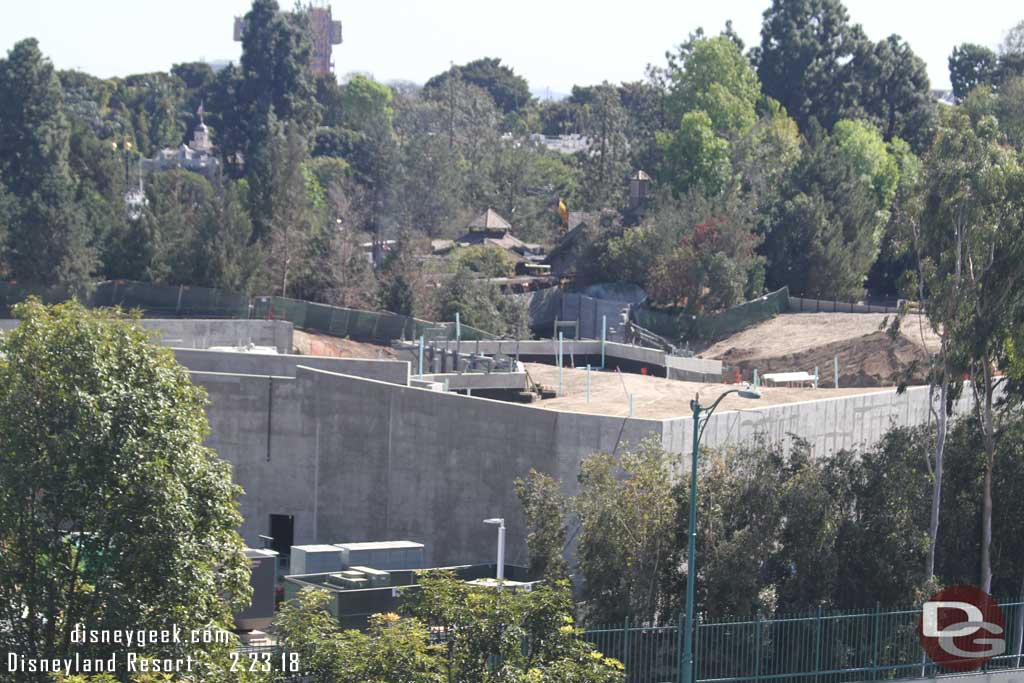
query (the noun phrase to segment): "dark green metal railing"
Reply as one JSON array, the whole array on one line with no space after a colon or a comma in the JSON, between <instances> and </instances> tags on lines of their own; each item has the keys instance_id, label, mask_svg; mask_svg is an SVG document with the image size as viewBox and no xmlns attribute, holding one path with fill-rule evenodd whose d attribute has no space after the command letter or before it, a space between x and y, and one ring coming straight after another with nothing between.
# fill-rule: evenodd
<instances>
[{"instance_id":1,"label":"dark green metal railing","mask_svg":"<svg viewBox=\"0 0 1024 683\"><path fill-rule=\"evenodd\" d=\"M696 680L718 683L846 683L932 677L945 673L925 657L916 633L921 609L885 611L878 609L777 616L769 619L757 617L728 618L699 621L695 639ZM583 636L605 655L619 659L625 665L628 683L665 683L681 681L683 618L669 625L649 626L629 622L587 629ZM1024 668L1024 659L1016 650L1018 621L1024 602L1000 603L1006 622L1007 652L988 661L985 670Z\"/></svg>"}]
</instances>

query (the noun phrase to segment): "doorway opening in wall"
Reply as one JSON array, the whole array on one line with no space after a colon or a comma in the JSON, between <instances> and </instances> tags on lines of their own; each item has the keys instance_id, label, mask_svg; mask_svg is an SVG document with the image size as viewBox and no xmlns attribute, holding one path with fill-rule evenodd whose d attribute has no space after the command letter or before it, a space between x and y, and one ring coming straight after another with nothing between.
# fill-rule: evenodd
<instances>
[{"instance_id":1,"label":"doorway opening in wall","mask_svg":"<svg viewBox=\"0 0 1024 683\"><path fill-rule=\"evenodd\" d=\"M279 567L283 570L287 569L290 563L290 550L294 540L294 515L276 514L269 514L269 536L273 539L270 548L278 553Z\"/></svg>"}]
</instances>

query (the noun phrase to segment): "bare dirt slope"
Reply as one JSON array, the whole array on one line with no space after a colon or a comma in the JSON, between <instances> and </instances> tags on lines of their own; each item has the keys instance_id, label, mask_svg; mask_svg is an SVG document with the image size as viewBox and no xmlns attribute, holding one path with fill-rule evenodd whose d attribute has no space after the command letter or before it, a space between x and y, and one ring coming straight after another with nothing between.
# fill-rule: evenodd
<instances>
[{"instance_id":1,"label":"bare dirt slope","mask_svg":"<svg viewBox=\"0 0 1024 683\"><path fill-rule=\"evenodd\" d=\"M620 374L613 371L592 371L590 398L588 403L586 391L586 369L564 367L562 378L563 396L534 403L534 406L556 410L618 416L627 416L629 412L629 394L633 394L633 413L635 417L666 419L690 414L689 401L699 392L702 397L713 399L725 390L738 388L734 385L693 383L635 374ZM825 388L765 387L759 400L744 399L733 395L723 399L721 410L742 410L794 402L870 393L879 389L850 387L837 389ZM546 388L557 390L559 383L559 372L557 366L526 362L531 378Z\"/></svg>"},{"instance_id":2,"label":"bare dirt slope","mask_svg":"<svg viewBox=\"0 0 1024 683\"><path fill-rule=\"evenodd\" d=\"M761 373L795 371L813 372L818 367L822 383L833 386L833 359L838 353L840 386L889 386L904 380L913 383L924 383L929 352L938 347L938 337L914 314L904 320L900 334L894 339L880 328L887 316L882 314L819 313L783 314L745 330L713 345L702 353L703 357L720 359L726 364L740 369L744 377L749 377L755 367Z\"/></svg>"},{"instance_id":3,"label":"bare dirt slope","mask_svg":"<svg viewBox=\"0 0 1024 683\"><path fill-rule=\"evenodd\" d=\"M369 359L393 359L397 358L393 349L387 346L366 343L303 331L296 329L293 335L293 345L295 353L306 355Z\"/></svg>"}]
</instances>

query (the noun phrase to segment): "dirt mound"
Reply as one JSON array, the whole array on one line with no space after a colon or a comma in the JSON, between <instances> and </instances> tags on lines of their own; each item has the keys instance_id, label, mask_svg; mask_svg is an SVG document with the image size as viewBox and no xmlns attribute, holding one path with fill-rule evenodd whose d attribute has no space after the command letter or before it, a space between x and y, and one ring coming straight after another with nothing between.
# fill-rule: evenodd
<instances>
[{"instance_id":1,"label":"dirt mound","mask_svg":"<svg viewBox=\"0 0 1024 683\"><path fill-rule=\"evenodd\" d=\"M722 360L725 364L739 369L744 377L749 378L756 367L761 375L771 372L804 371L812 373L818 368L822 385L834 386L833 358L838 354L840 387L890 386L899 382L921 383L925 381L929 352L937 347L937 338L931 330L926 328L923 335L916 317L905 320L902 331L895 339L879 329L886 317L881 314L786 314L752 327L712 346L701 355Z\"/></svg>"},{"instance_id":2,"label":"dirt mound","mask_svg":"<svg viewBox=\"0 0 1024 683\"><path fill-rule=\"evenodd\" d=\"M393 359L397 358L393 349L387 346L366 343L303 331L296 329L293 335L293 342L294 352L303 355L369 359Z\"/></svg>"}]
</instances>

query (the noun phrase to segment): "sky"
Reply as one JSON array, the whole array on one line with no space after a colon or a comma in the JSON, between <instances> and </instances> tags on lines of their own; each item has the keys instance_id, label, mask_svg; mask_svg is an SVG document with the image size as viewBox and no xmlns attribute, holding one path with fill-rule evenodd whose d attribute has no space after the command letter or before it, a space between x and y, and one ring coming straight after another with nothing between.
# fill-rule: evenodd
<instances>
[{"instance_id":1,"label":"sky","mask_svg":"<svg viewBox=\"0 0 1024 683\"><path fill-rule=\"evenodd\" d=\"M641 79L648 63L662 64L665 53L702 25L708 33L717 33L729 18L748 46L758 43L762 16L772 0L649 0L635 3L600 0L516 0L500 3L477 0L385 0L353 2L334 0L333 15L343 22L344 44L335 47L334 59L339 77L351 72L370 73L379 81L406 80L421 83L446 68L484 56L499 57L527 79L535 93L569 94L572 86ZM250 0L0 0L0 49L5 53L18 39L37 37L42 49L59 69L75 68L103 77L168 70L174 63L199 60L238 60L241 45L232 41L233 16L245 13ZM876 41L897 32L927 64L933 88L949 88L947 59L954 46L968 41L996 48L1007 30L1024 17L1024 4L1003 0L845 0L853 22L862 24L869 38ZM292 0L278 0L282 6L292 7Z\"/></svg>"}]
</instances>

